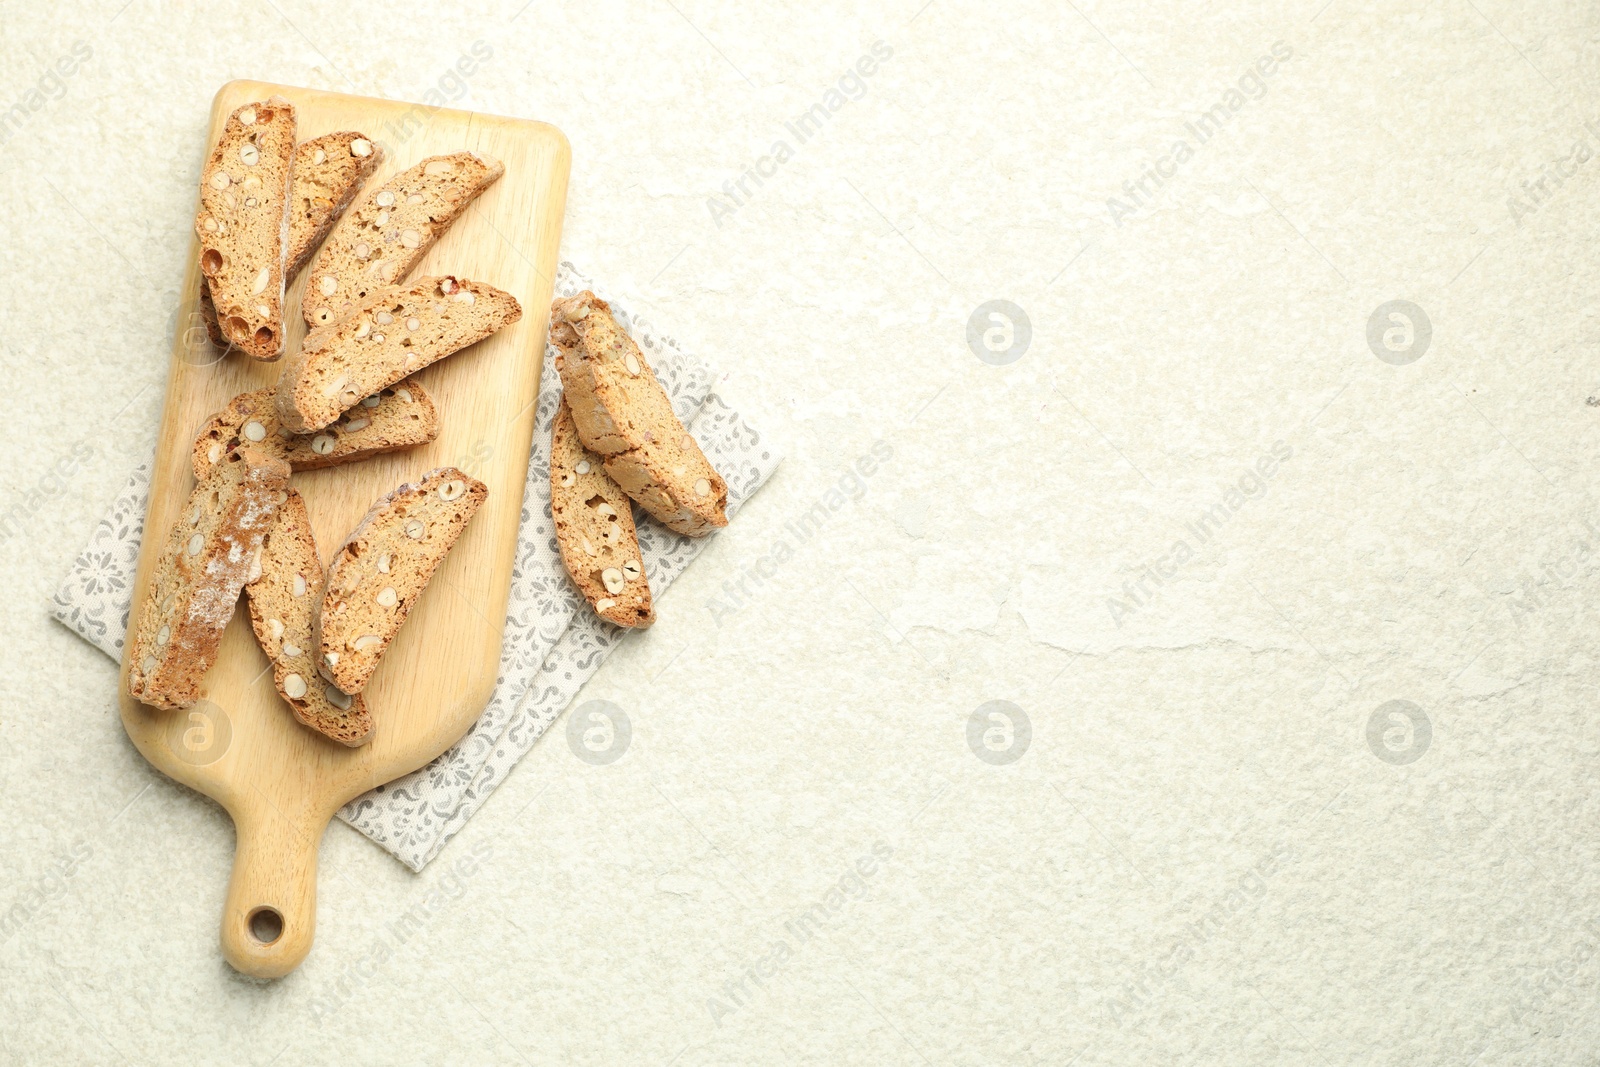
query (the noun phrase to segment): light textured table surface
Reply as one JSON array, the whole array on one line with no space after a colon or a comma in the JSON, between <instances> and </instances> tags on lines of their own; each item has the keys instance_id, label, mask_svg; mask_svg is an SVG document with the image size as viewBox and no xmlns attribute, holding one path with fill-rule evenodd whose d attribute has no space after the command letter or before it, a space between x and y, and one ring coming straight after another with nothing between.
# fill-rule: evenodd
<instances>
[{"instance_id":1,"label":"light textured table surface","mask_svg":"<svg viewBox=\"0 0 1600 1067\"><path fill-rule=\"evenodd\" d=\"M1150 1064L1589 1064L1600 1052L1596 610L1600 210L1600 7L1552 0L1116 4L1109 1L740 5L688 0L591 4L35 3L0 1L0 358L6 402L0 576L0 1063ZM727 387L790 458L582 694L623 708L632 738L615 763L593 764L553 729L479 815L419 877L339 823L323 842L318 945L299 972L272 985L239 978L220 959L216 930L234 842L222 810L149 769L115 721L113 664L46 617L48 594L154 436L211 95L241 76L550 120L571 138L574 162L563 255L609 283L728 373ZM973 313L992 299L1019 306L1009 322Z\"/></svg>"}]
</instances>

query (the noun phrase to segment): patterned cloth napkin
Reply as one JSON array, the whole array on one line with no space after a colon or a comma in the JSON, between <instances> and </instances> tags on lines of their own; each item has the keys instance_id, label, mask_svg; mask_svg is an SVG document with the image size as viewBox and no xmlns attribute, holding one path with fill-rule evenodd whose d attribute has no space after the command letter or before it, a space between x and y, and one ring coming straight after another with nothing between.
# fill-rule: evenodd
<instances>
[{"instance_id":1,"label":"patterned cloth napkin","mask_svg":"<svg viewBox=\"0 0 1600 1067\"><path fill-rule=\"evenodd\" d=\"M482 716L459 742L425 767L359 797L340 811L340 817L419 872L466 823L568 704L628 631L602 621L587 609L560 561L550 514L548 438L561 393L553 349L547 344L497 683ZM561 263L555 282L555 296L566 297L588 288L610 302L615 316L641 347L672 400L673 407L729 486L728 512L731 516L772 474L781 456L715 390L714 375L701 359L685 351L567 263ZM131 595L149 488L149 463L137 468L54 597L53 616L119 662L129 621ZM640 512L638 536L648 579L657 595L681 573L709 540L673 534Z\"/></svg>"}]
</instances>

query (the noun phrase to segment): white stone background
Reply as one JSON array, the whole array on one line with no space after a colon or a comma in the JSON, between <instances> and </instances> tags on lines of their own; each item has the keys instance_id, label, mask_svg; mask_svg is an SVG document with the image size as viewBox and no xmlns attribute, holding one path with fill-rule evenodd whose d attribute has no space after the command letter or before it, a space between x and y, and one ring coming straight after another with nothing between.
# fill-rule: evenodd
<instances>
[{"instance_id":1,"label":"white stone background","mask_svg":"<svg viewBox=\"0 0 1600 1067\"><path fill-rule=\"evenodd\" d=\"M0 109L20 100L81 39L93 57L0 148L0 326L7 416L0 511L47 487L29 528L0 547L0 916L0 1063L71 1063L1588 1064L1600 1053L1595 608L1597 270L1600 266L1600 4L1541 0L1190 2L597 3L28 2L0 1ZM552 121L571 137L574 164L563 251L726 371L728 391L789 453L781 471L660 603L660 623L628 641L583 693L626 708L634 737L617 763L591 767L554 730L420 877L337 822L322 844L319 940L303 968L275 984L240 978L220 959L216 931L234 840L224 812L144 765L114 718L114 665L47 617L47 596L155 433L211 95L238 76L417 101L480 39L494 49L457 106ZM880 39L894 50L866 87L720 227L706 205ZM1280 40L1293 55L1145 207L1115 226L1106 204ZM1280 440L1292 456L1203 550L1117 626L1107 605ZM711 608L877 440L894 456L729 618ZM968 317L991 298L1023 307L1033 339L1014 364L988 366L968 347ZM1021 759L992 766L967 746L968 716L987 700L1014 701L1032 724ZM1433 335L1420 360L1392 366L1368 347L1368 317L1395 298L1421 306ZM785 930L880 842L893 852L806 944ZM1432 729L1426 750L1393 719L1374 749L1367 725L1388 700L1413 701ZM82 439L93 453L59 484L45 476ZM402 945L390 926L417 907L429 919Z\"/></svg>"}]
</instances>

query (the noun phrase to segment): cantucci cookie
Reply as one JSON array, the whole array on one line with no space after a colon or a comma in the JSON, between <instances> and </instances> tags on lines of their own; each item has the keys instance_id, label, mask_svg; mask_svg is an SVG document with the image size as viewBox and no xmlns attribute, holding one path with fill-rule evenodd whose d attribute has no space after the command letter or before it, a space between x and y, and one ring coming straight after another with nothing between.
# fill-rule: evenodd
<instances>
[{"instance_id":1,"label":"cantucci cookie","mask_svg":"<svg viewBox=\"0 0 1600 1067\"><path fill-rule=\"evenodd\" d=\"M432 470L418 482L401 485L376 503L342 545L329 565L326 588L319 615L319 672L344 693L360 693L430 578L488 494L487 486L452 466Z\"/></svg>"},{"instance_id":2,"label":"cantucci cookie","mask_svg":"<svg viewBox=\"0 0 1600 1067\"><path fill-rule=\"evenodd\" d=\"M373 722L362 696L345 694L319 676L316 669L315 614L323 595L324 573L303 499L292 488L263 544L259 576L245 586L253 628L261 646L273 664L275 685L299 722L349 747L359 746L370 738Z\"/></svg>"},{"instance_id":3,"label":"cantucci cookie","mask_svg":"<svg viewBox=\"0 0 1600 1067\"><path fill-rule=\"evenodd\" d=\"M633 339L613 318L608 304L588 290L553 303L549 338L557 350L557 366L580 439L589 450L602 454L607 474L633 499L674 532L697 536L726 525L727 486L673 412L670 401Z\"/></svg>"},{"instance_id":4,"label":"cantucci cookie","mask_svg":"<svg viewBox=\"0 0 1600 1067\"><path fill-rule=\"evenodd\" d=\"M291 284L311 255L317 250L334 224L383 159L383 149L360 132L347 131L329 134L303 142L296 149L291 171L291 210L286 284ZM209 337L215 346L224 350L230 345L222 330L207 283L202 281L200 292L200 312Z\"/></svg>"},{"instance_id":5,"label":"cantucci cookie","mask_svg":"<svg viewBox=\"0 0 1600 1067\"><path fill-rule=\"evenodd\" d=\"M302 299L302 312L309 327L327 326L348 314L376 290L402 282L430 248L475 198L504 173L503 163L467 152L428 158L365 194L340 222L315 259Z\"/></svg>"},{"instance_id":6,"label":"cantucci cookie","mask_svg":"<svg viewBox=\"0 0 1600 1067\"><path fill-rule=\"evenodd\" d=\"M201 206L194 225L202 247L200 264L223 336L235 347L259 360L274 360L282 356L285 336L283 317L291 207L290 188L296 129L295 109L286 101L276 97L237 108L228 119L201 175Z\"/></svg>"},{"instance_id":7,"label":"cantucci cookie","mask_svg":"<svg viewBox=\"0 0 1600 1067\"><path fill-rule=\"evenodd\" d=\"M491 286L450 276L418 279L404 286L379 289L337 324L308 332L300 348L285 364L277 384L276 403L280 422L294 433L309 433L327 426L362 399L520 319L522 310L514 297Z\"/></svg>"},{"instance_id":8,"label":"cantucci cookie","mask_svg":"<svg viewBox=\"0 0 1600 1067\"><path fill-rule=\"evenodd\" d=\"M245 448L225 457L195 489L172 526L141 606L130 649L128 685L131 696L162 709L191 707L200 697L200 683L212 663L243 586L257 576L263 540L285 498L290 467L283 460Z\"/></svg>"},{"instance_id":9,"label":"cantucci cookie","mask_svg":"<svg viewBox=\"0 0 1600 1067\"><path fill-rule=\"evenodd\" d=\"M211 466L239 445L251 446L287 460L295 471L334 466L431 442L439 432L439 416L431 396L417 382L406 379L363 399L342 418L314 434L294 434L282 427L278 419L273 388L239 394L221 411L211 417L197 435L192 452L192 467L197 478L204 478Z\"/></svg>"},{"instance_id":10,"label":"cantucci cookie","mask_svg":"<svg viewBox=\"0 0 1600 1067\"><path fill-rule=\"evenodd\" d=\"M288 277L292 280L325 240L331 229L382 162L384 155L382 148L359 131L341 131L304 141L296 149L293 165L288 262Z\"/></svg>"},{"instance_id":11,"label":"cantucci cookie","mask_svg":"<svg viewBox=\"0 0 1600 1067\"><path fill-rule=\"evenodd\" d=\"M651 591L644 571L629 499L604 471L600 458L584 449L570 411L563 400L552 428L550 458L552 515L560 556L580 592L602 618L623 627L646 627L654 621Z\"/></svg>"}]
</instances>

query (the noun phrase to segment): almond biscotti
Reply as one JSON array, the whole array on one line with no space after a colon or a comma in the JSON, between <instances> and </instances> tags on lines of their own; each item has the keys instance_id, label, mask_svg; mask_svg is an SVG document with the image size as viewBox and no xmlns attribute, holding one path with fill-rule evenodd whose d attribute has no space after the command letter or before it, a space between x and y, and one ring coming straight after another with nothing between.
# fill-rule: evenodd
<instances>
[{"instance_id":1,"label":"almond biscotti","mask_svg":"<svg viewBox=\"0 0 1600 1067\"><path fill-rule=\"evenodd\" d=\"M286 284L291 284L309 258L323 242L331 228L384 158L383 149L360 132L347 131L329 134L300 143L296 149L291 170L291 210ZM217 348L225 350L230 345L220 325L207 281L201 281L199 309L210 340Z\"/></svg>"},{"instance_id":2,"label":"almond biscotti","mask_svg":"<svg viewBox=\"0 0 1600 1067\"><path fill-rule=\"evenodd\" d=\"M285 334L283 316L291 210L290 186L296 135L295 108L276 96L268 101L245 104L231 113L201 175L201 206L194 225L202 248L200 263L221 331L229 343L258 360L275 360L283 354Z\"/></svg>"},{"instance_id":3,"label":"almond biscotti","mask_svg":"<svg viewBox=\"0 0 1600 1067\"><path fill-rule=\"evenodd\" d=\"M201 427L192 449L192 465L196 478L204 478L212 465L241 443L284 458L296 472L347 463L433 441L439 432L439 416L432 397L416 382L406 378L361 400L343 418L313 434L294 434L282 427L278 419L273 388L239 394Z\"/></svg>"},{"instance_id":4,"label":"almond biscotti","mask_svg":"<svg viewBox=\"0 0 1600 1067\"><path fill-rule=\"evenodd\" d=\"M671 409L670 401L635 342L613 317L608 304L588 290L552 304L550 339L558 351L556 363L580 439L587 448L604 456L605 471L632 498L669 529L697 537L726 525L727 486Z\"/></svg>"},{"instance_id":5,"label":"almond biscotti","mask_svg":"<svg viewBox=\"0 0 1600 1067\"><path fill-rule=\"evenodd\" d=\"M316 668L315 615L323 594L324 574L304 501L297 492L291 489L263 543L259 576L245 586L254 634L273 665L275 686L300 723L351 748L365 743L370 737L374 723L362 696L345 694L319 677Z\"/></svg>"},{"instance_id":6,"label":"almond biscotti","mask_svg":"<svg viewBox=\"0 0 1600 1067\"><path fill-rule=\"evenodd\" d=\"M570 411L563 400L552 428L550 455L551 507L557 543L562 560L582 595L602 618L623 627L647 627L654 621L651 591L644 571L629 499L604 471L601 460L583 447Z\"/></svg>"},{"instance_id":7,"label":"almond biscotti","mask_svg":"<svg viewBox=\"0 0 1600 1067\"><path fill-rule=\"evenodd\" d=\"M303 316L310 328L330 325L356 308L375 290L404 281L412 269L473 200L504 173L504 164L467 151L426 159L369 192L342 219L316 257L302 299Z\"/></svg>"},{"instance_id":8,"label":"almond biscotti","mask_svg":"<svg viewBox=\"0 0 1600 1067\"><path fill-rule=\"evenodd\" d=\"M360 694L423 589L487 496L487 486L452 466L429 471L419 482L402 485L375 503L331 560L318 625L319 669L324 677L345 693Z\"/></svg>"},{"instance_id":9,"label":"almond biscotti","mask_svg":"<svg viewBox=\"0 0 1600 1067\"><path fill-rule=\"evenodd\" d=\"M276 403L280 422L293 433L310 433L333 423L344 410L407 376L486 337L521 318L522 311L515 297L491 286L449 275L417 279L404 286L379 289L340 321L307 334L299 350L287 360L277 384Z\"/></svg>"},{"instance_id":10,"label":"almond biscotti","mask_svg":"<svg viewBox=\"0 0 1600 1067\"><path fill-rule=\"evenodd\" d=\"M130 695L147 704L167 709L190 707L200 698L200 683L212 663L243 586L256 577L263 540L287 494L289 467L283 460L245 448L226 456L195 489L172 527L149 584L130 646L128 684Z\"/></svg>"},{"instance_id":11,"label":"almond biscotti","mask_svg":"<svg viewBox=\"0 0 1600 1067\"><path fill-rule=\"evenodd\" d=\"M287 276L292 280L322 244L337 221L384 159L383 149L359 131L340 131L304 141L296 149L292 172L291 211Z\"/></svg>"}]
</instances>

